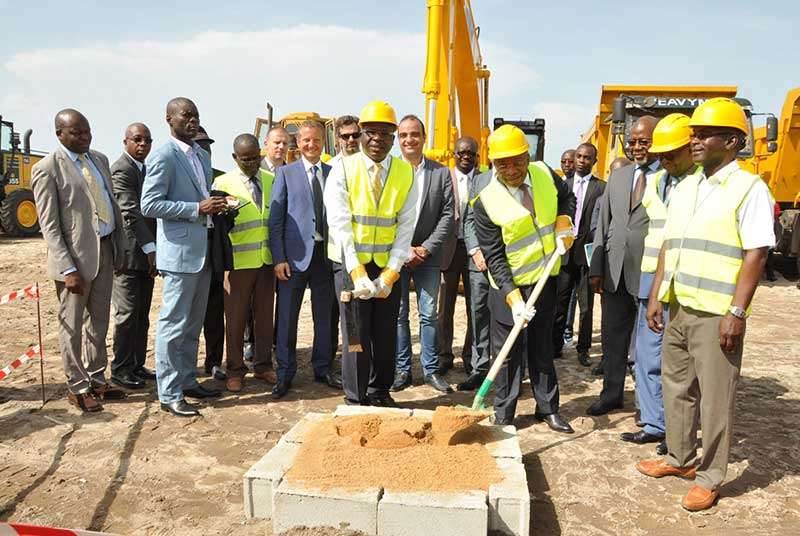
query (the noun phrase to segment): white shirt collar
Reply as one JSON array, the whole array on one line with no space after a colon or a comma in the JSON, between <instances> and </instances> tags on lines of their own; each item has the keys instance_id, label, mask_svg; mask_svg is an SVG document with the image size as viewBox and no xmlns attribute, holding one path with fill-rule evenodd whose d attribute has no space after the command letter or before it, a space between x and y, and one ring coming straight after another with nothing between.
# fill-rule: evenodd
<instances>
[{"instance_id":1,"label":"white shirt collar","mask_svg":"<svg viewBox=\"0 0 800 536\"><path fill-rule=\"evenodd\" d=\"M740 169L740 167L737 161L733 159L733 161L727 164L718 170L715 174L710 177L706 176L704 171L700 172L702 179L707 179L709 183L713 184L717 184L722 182L726 180L731 174Z\"/></svg>"},{"instance_id":2,"label":"white shirt collar","mask_svg":"<svg viewBox=\"0 0 800 536\"><path fill-rule=\"evenodd\" d=\"M404 157L401 158L410 165L411 165L415 175L422 169L424 168L425 160L426 160L424 156L425 155L423 155L418 165L415 165L410 162Z\"/></svg>"},{"instance_id":3,"label":"white shirt collar","mask_svg":"<svg viewBox=\"0 0 800 536\"><path fill-rule=\"evenodd\" d=\"M123 153L136 165L137 169L141 172L144 166L145 165L141 162L140 162L134 158L126 151Z\"/></svg>"},{"instance_id":4,"label":"white shirt collar","mask_svg":"<svg viewBox=\"0 0 800 536\"><path fill-rule=\"evenodd\" d=\"M72 151L68 149L62 144L60 144L61 147L67 155L73 162L77 161L79 154Z\"/></svg>"},{"instance_id":5,"label":"white shirt collar","mask_svg":"<svg viewBox=\"0 0 800 536\"><path fill-rule=\"evenodd\" d=\"M169 136L172 140L186 155L190 155L192 151L197 151L195 150L200 147L195 143L193 141L191 146L173 136Z\"/></svg>"},{"instance_id":6,"label":"white shirt collar","mask_svg":"<svg viewBox=\"0 0 800 536\"><path fill-rule=\"evenodd\" d=\"M245 175L243 171L237 165L235 169L235 173L237 173L241 181L246 184L250 181L252 177ZM254 176L255 178L259 178L259 173L258 170Z\"/></svg>"},{"instance_id":7,"label":"white shirt collar","mask_svg":"<svg viewBox=\"0 0 800 536\"><path fill-rule=\"evenodd\" d=\"M315 164L313 164L307 160L304 156L301 155L301 159L303 163L305 170L307 174L310 172L311 168L316 166L318 168L318 172L321 173L322 171L321 160L320 160Z\"/></svg>"},{"instance_id":8,"label":"white shirt collar","mask_svg":"<svg viewBox=\"0 0 800 536\"><path fill-rule=\"evenodd\" d=\"M388 170L391 163L392 155L388 154L382 161L378 162L381 166L383 170ZM371 169L375 163L372 159L363 152L357 153L363 158L366 165L367 169Z\"/></svg>"},{"instance_id":9,"label":"white shirt collar","mask_svg":"<svg viewBox=\"0 0 800 536\"><path fill-rule=\"evenodd\" d=\"M492 169L492 180L496 180L506 187L509 192L514 193L518 191L520 187L515 187L511 186L500 180L497 174L496 170ZM528 172L525 179L522 184L527 184L528 188L532 191L531 187L531 183L530 172Z\"/></svg>"},{"instance_id":10,"label":"white shirt collar","mask_svg":"<svg viewBox=\"0 0 800 536\"><path fill-rule=\"evenodd\" d=\"M461 172L461 170L456 167L454 167L455 174L457 179L461 179L464 178L469 179L473 177L475 172L475 168L474 168L469 172L465 174L465 173Z\"/></svg>"},{"instance_id":11,"label":"white shirt collar","mask_svg":"<svg viewBox=\"0 0 800 536\"><path fill-rule=\"evenodd\" d=\"M574 181L581 182L588 181L591 177L592 176L591 172L585 176L581 176L576 172L573 176Z\"/></svg>"}]
</instances>

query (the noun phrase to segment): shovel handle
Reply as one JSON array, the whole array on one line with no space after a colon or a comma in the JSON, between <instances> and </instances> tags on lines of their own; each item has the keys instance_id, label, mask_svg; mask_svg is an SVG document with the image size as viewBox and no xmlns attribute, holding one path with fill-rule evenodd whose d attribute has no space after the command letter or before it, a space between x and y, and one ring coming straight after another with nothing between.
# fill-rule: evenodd
<instances>
[{"instance_id":1,"label":"shovel handle","mask_svg":"<svg viewBox=\"0 0 800 536\"><path fill-rule=\"evenodd\" d=\"M363 288L358 290L348 291L342 291L340 294L340 302L346 303L359 298L363 296L368 296L370 293L369 289Z\"/></svg>"}]
</instances>

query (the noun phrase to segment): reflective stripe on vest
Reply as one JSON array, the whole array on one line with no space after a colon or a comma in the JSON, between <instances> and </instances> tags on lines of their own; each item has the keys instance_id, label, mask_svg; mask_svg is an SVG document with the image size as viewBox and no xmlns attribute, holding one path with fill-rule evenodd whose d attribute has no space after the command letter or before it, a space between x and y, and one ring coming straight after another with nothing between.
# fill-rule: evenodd
<instances>
[{"instance_id":1,"label":"reflective stripe on vest","mask_svg":"<svg viewBox=\"0 0 800 536\"><path fill-rule=\"evenodd\" d=\"M268 225L270 197L274 174L260 168L260 174L262 189L262 207L256 207L253 202L252 196L248 187L242 180L241 175L238 171L231 172L218 177L214 183L214 188L221 190L237 197L242 203L247 202L240 210L229 233L232 246L234 269L250 269L272 264L272 257L269 247L269 238Z\"/></svg>"},{"instance_id":2,"label":"reflective stripe on vest","mask_svg":"<svg viewBox=\"0 0 800 536\"><path fill-rule=\"evenodd\" d=\"M551 174L546 165L540 162L534 162L529 165L529 176L531 180L536 221L528 211L495 176L478 196L488 216L501 230L507 260L515 286L533 285L542 275L548 255L556 249L554 227L558 206L557 191ZM560 268L559 260L549 275L557 275ZM497 287L490 273L490 282L495 289Z\"/></svg>"},{"instance_id":3,"label":"reflective stripe on vest","mask_svg":"<svg viewBox=\"0 0 800 536\"><path fill-rule=\"evenodd\" d=\"M404 204L414 180L412 167L407 163L395 157L390 159L388 172L378 205L376 206L370 183L370 178L364 155L358 153L341 159L346 181L352 220L354 246L359 262L364 265L373 262L380 267L385 267L389 259L389 254L394 243L398 223L397 216ZM328 256L334 261L341 262L341 254L336 245L329 241L328 248Z\"/></svg>"},{"instance_id":4,"label":"reflective stripe on vest","mask_svg":"<svg viewBox=\"0 0 800 536\"><path fill-rule=\"evenodd\" d=\"M737 168L723 178L696 207L699 183L704 179L702 174L692 175L684 179L672 192L664 234L665 262L665 275L659 291L659 300L667 302L674 298L684 307L719 315L726 314L730 306L738 279L744 254L737 226L737 211L753 186L761 178Z\"/></svg>"}]
</instances>

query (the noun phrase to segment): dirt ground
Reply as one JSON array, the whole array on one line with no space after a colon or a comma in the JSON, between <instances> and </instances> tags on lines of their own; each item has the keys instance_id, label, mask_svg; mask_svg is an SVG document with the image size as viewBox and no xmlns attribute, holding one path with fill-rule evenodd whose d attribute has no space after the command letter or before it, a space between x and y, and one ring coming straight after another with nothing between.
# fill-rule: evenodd
<instances>
[{"instance_id":1,"label":"dirt ground","mask_svg":"<svg viewBox=\"0 0 800 536\"><path fill-rule=\"evenodd\" d=\"M240 395L229 395L205 405L202 418L180 420L160 411L153 389L107 405L100 415L83 416L67 404L57 344L56 295L43 270L45 247L41 239L16 240L0 236L0 295L37 280L43 283L42 311L47 404L41 408L38 362L26 364L0 383L0 520L106 531L122 535L272 535L269 520L247 520L243 514L242 475L307 411L329 411L342 401L341 393L313 382L310 367L310 306L304 304L299 340L300 368L291 394L279 402L271 402L266 384L251 381ZM800 293L793 282L782 279L760 287L748 326L731 463L719 506L698 515L685 512L678 503L690 484L678 479L649 480L634 471L634 461L653 455L654 446L631 446L618 440L619 432L635 430L633 382L628 380L625 409L599 418L586 417L585 410L599 392L602 381L578 364L573 347L557 362L563 413L577 431L570 436L553 433L530 417L533 409L528 386L517 421L532 500L532 534L800 534L800 347L797 328ZM0 306L0 363L4 366L36 342L36 307L31 300ZM438 405L470 402L469 394L442 396L422 384L396 395L403 406L432 409ZM446 378L453 385L465 377L458 365ZM459 304L456 333L464 333L465 313ZM160 299L157 295L150 319L155 320ZM592 360L598 361L599 344L592 348ZM150 347L156 330L151 326Z\"/></svg>"}]
</instances>

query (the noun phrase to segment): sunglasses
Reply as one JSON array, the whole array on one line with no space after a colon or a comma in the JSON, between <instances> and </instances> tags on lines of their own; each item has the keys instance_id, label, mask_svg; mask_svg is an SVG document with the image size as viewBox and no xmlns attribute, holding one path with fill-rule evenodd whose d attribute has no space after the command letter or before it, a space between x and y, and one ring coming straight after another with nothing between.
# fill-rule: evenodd
<instances>
[{"instance_id":1,"label":"sunglasses","mask_svg":"<svg viewBox=\"0 0 800 536\"><path fill-rule=\"evenodd\" d=\"M393 132L380 131L374 130L366 129L362 131L365 135L371 139L381 138L388 139L393 138L394 134Z\"/></svg>"},{"instance_id":2,"label":"sunglasses","mask_svg":"<svg viewBox=\"0 0 800 536\"><path fill-rule=\"evenodd\" d=\"M649 140L642 139L638 140L628 140L627 144L632 147L635 146L650 147L648 146L652 145L652 140Z\"/></svg>"},{"instance_id":3,"label":"sunglasses","mask_svg":"<svg viewBox=\"0 0 800 536\"><path fill-rule=\"evenodd\" d=\"M712 137L719 136L730 136L731 134L730 132L718 131L717 132L711 131L712 132L699 130L697 131L693 131L690 137L701 141Z\"/></svg>"},{"instance_id":4,"label":"sunglasses","mask_svg":"<svg viewBox=\"0 0 800 536\"><path fill-rule=\"evenodd\" d=\"M464 158L469 157L473 157L477 155L477 153L473 151L459 151L455 153L455 156Z\"/></svg>"},{"instance_id":5,"label":"sunglasses","mask_svg":"<svg viewBox=\"0 0 800 536\"><path fill-rule=\"evenodd\" d=\"M354 140L358 139L361 135L361 132L356 132L354 133L345 133L339 134L339 137L344 140Z\"/></svg>"}]
</instances>

